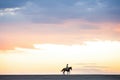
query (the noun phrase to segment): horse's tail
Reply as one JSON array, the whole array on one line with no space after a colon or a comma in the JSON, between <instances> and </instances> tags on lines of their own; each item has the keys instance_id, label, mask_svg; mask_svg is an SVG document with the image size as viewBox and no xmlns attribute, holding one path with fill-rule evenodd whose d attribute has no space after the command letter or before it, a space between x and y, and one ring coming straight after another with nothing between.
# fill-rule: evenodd
<instances>
[{"instance_id":1,"label":"horse's tail","mask_svg":"<svg viewBox=\"0 0 120 80\"><path fill-rule=\"evenodd\" d=\"M63 69L60 71L63 72L65 70Z\"/></svg>"}]
</instances>

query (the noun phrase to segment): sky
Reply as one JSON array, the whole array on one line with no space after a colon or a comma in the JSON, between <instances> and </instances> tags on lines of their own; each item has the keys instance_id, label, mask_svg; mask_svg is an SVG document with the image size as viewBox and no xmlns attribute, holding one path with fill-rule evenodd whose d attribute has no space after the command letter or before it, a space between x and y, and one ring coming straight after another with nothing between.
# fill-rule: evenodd
<instances>
[{"instance_id":1,"label":"sky","mask_svg":"<svg viewBox=\"0 0 120 80\"><path fill-rule=\"evenodd\" d=\"M66 63L73 67L71 74L120 74L120 17L120 0L0 0L0 65L1 63L0 70L0 74L63 74L60 72L62 68L66 67Z\"/></svg>"}]
</instances>

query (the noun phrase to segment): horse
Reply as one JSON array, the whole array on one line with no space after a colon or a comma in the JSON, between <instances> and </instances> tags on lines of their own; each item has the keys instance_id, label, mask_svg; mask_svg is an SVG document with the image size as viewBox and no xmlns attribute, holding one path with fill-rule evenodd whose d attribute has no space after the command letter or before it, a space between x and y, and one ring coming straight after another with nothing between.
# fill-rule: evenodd
<instances>
[{"instance_id":1,"label":"horse","mask_svg":"<svg viewBox=\"0 0 120 80\"><path fill-rule=\"evenodd\" d=\"M72 67L67 67L69 68L64 68L60 71L63 72L64 76L65 75L65 71L67 71L67 75L70 74L70 70L72 70Z\"/></svg>"}]
</instances>

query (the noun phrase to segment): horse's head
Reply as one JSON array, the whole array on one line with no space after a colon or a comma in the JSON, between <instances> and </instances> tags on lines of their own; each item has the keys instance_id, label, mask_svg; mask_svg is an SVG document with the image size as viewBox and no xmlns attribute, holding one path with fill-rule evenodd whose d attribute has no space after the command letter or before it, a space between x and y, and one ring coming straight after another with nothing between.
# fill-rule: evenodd
<instances>
[{"instance_id":1,"label":"horse's head","mask_svg":"<svg viewBox=\"0 0 120 80\"><path fill-rule=\"evenodd\" d=\"M70 70L72 70L72 67L69 67Z\"/></svg>"}]
</instances>

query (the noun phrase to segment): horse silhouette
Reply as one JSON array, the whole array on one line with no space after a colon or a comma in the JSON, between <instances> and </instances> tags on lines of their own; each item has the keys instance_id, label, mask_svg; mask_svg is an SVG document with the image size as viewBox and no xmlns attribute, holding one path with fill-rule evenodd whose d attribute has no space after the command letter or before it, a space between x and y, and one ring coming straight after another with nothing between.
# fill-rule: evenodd
<instances>
[{"instance_id":1,"label":"horse silhouette","mask_svg":"<svg viewBox=\"0 0 120 80\"><path fill-rule=\"evenodd\" d=\"M72 67L67 67L69 68L64 68L60 71L63 72L64 76L65 75L65 71L67 71L67 75L70 74L70 70L72 70Z\"/></svg>"}]
</instances>

